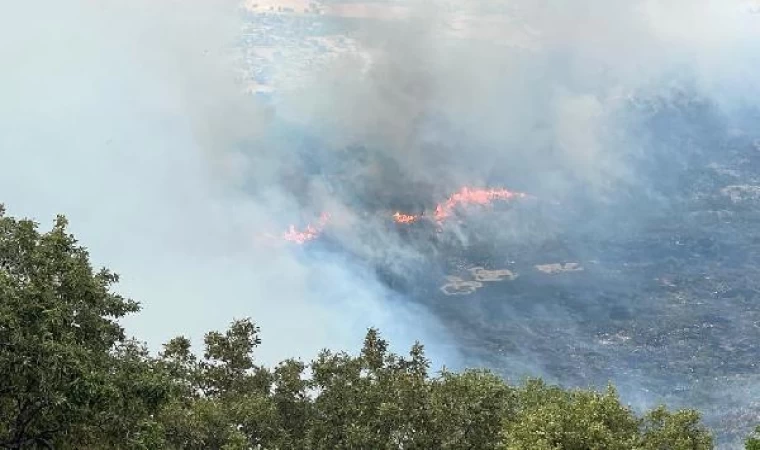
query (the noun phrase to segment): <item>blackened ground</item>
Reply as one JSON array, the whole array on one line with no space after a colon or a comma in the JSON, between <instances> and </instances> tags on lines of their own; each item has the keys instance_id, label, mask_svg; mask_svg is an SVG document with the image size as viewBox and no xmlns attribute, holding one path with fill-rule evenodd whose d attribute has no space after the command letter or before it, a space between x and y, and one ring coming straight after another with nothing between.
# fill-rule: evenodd
<instances>
[{"instance_id":1,"label":"blackened ground","mask_svg":"<svg viewBox=\"0 0 760 450\"><path fill-rule=\"evenodd\" d=\"M666 207L657 207L644 216L634 213L648 202L614 206L589 216L585 223L565 213L567 228L552 224L544 240L501 239L485 244L474 239L448 256L448 266L440 271L466 278L468 267L481 266L492 269L508 268L520 276L514 280L488 283L471 295L451 296L440 294L416 297L443 319L475 363L485 363L511 378L538 373L565 385L598 386L614 381L628 401L694 407L705 410L708 422L717 429L723 446L745 433L760 421L760 371L760 197L753 186L758 184L760 154L750 142L732 143L689 163L679 177L681 184L666 186L671 192ZM535 269L535 264L578 262L585 270L548 274ZM500 216L501 221L521 220L519 212ZM442 277L431 283L446 283ZM546 215L546 223L557 219Z\"/></svg>"},{"instance_id":2,"label":"blackened ground","mask_svg":"<svg viewBox=\"0 0 760 450\"><path fill-rule=\"evenodd\" d=\"M602 386L614 381L625 400L642 407L660 403L701 409L724 447L760 422L760 344L760 156L754 135L737 133L705 103L688 103L656 109L640 123L648 151L629 160L637 180L603 199L582 192L564 197L561 202L539 198L460 210L462 221L452 220L441 229L429 220L401 227L390 222L386 226L416 253L424 255L424 262L392 267L380 263L374 269L388 287L429 308L447 326L471 365L486 365L513 379L536 374L569 386ZM416 190L399 181L401 188L385 197L357 190L356 205L371 211L399 209L430 210L437 193L423 188L411 199L397 193ZM510 270L518 277L486 282L467 295L447 295L440 289L452 275L470 281L473 267ZM577 263L583 270L547 273L535 267L555 263ZM375 173L376 177L401 180L402 169ZM330 242L328 235L324 245L340 252L339 242Z\"/></svg>"}]
</instances>

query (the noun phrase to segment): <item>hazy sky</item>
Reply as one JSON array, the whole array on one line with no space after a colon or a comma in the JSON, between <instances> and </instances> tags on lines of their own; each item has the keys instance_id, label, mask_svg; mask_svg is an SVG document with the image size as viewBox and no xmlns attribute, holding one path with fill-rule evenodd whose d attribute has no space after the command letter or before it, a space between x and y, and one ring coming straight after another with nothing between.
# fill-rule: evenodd
<instances>
[{"instance_id":1,"label":"hazy sky","mask_svg":"<svg viewBox=\"0 0 760 450\"><path fill-rule=\"evenodd\" d=\"M0 197L12 215L33 217L48 228L57 213L66 213L76 236L90 249L95 265L106 265L123 276L117 290L143 303L144 311L125 322L130 332L156 346L174 335L185 332L197 339L205 330L222 328L234 318L252 316L263 328L262 358L270 362L290 356L312 356L321 348L358 349L366 326L378 325L390 335L405 340L396 344L405 347L426 334L424 327L410 326L400 308L391 309L384 289L373 279L340 262L310 259L298 252L263 250L255 245L256 229L275 228L284 224L268 217L264 209L238 189L235 164L218 164L228 143L257 129L259 116L245 104L232 83L231 67L221 51L238 28L233 9L221 2L130 2L51 1L47 2L17 2L0 17L0 54L5 62L0 78L0 151L4 176L0 177Z\"/></svg>"},{"instance_id":2,"label":"hazy sky","mask_svg":"<svg viewBox=\"0 0 760 450\"><path fill-rule=\"evenodd\" d=\"M275 188L269 197L252 197L240 189L241 176L267 180L281 165L282 141L251 157L234 152L235 143L264 133L272 117L240 96L233 82L233 66L224 50L240 28L232 2L202 1L52 0L38 2L14 1L0 16L0 164L0 198L11 214L32 217L48 228L57 212L66 214L97 265L106 265L122 275L119 291L143 303L144 311L126 322L129 330L155 347L177 333L197 337L206 330L222 328L234 317L252 316L263 327L262 357L269 362L288 356L311 356L321 347L357 348L366 326L378 326L404 348L417 338L427 343L436 359L454 364L458 358L431 317L392 297L375 277L333 255L305 255L298 251L261 249L254 241L256 227L277 229L298 213L293 198ZM517 2L523 18L535 27L545 56L525 65L498 53L499 43L446 47L436 42L436 11L422 9L405 24L366 28L361 36L377 62L368 74L353 61L339 61L331 71L313 77L320 89L307 90L283 103L283 114L297 123L312 123L320 137L338 146L359 141L379 146L425 181L481 181L489 164L505 154L538 171L544 166L535 148L551 144L560 150L556 157L577 177L596 187L627 174L613 150L604 146L609 114L621 99L679 64L692 68L704 91L730 107L743 96L736 89L715 88L744 82L743 94L757 89L743 57L756 34L744 21L735 22L736 5L726 9L726 2L640 1L621 9L606 1L587 0L570 9L561 2ZM458 119L466 137L476 139L467 152L471 168L435 163L452 159L429 150L432 138L414 125L419 113L438 109L450 119ZM368 258L403 252L391 236L380 236L371 244L346 241ZM535 186L559 190L556 180L543 180Z\"/></svg>"}]
</instances>

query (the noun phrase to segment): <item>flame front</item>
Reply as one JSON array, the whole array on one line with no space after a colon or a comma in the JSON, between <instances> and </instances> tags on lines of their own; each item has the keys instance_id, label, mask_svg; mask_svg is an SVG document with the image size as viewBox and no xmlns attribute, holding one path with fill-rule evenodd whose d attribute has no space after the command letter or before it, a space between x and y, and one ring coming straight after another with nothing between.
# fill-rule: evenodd
<instances>
[{"instance_id":1,"label":"flame front","mask_svg":"<svg viewBox=\"0 0 760 450\"><path fill-rule=\"evenodd\" d=\"M286 241L302 244L315 239L320 235L327 224L329 223L330 217L328 213L322 213L318 222L317 225L307 224L303 231L298 231L294 225L291 224L287 232L283 233L282 238Z\"/></svg>"},{"instance_id":2,"label":"flame front","mask_svg":"<svg viewBox=\"0 0 760 450\"><path fill-rule=\"evenodd\" d=\"M471 204L484 205L488 205L494 200L510 200L516 198L523 198L527 195L523 193L514 192L504 189L474 189L464 186L457 192L453 194L444 202L437 205L435 209L434 216L436 221L441 222L450 217L457 206Z\"/></svg>"},{"instance_id":3,"label":"flame front","mask_svg":"<svg viewBox=\"0 0 760 450\"><path fill-rule=\"evenodd\" d=\"M434 210L433 217L434 221L440 224L452 216L458 206L471 205L488 205L497 200L510 200L527 197L526 193L515 192L504 189L478 189L465 186L441 203L437 204ZM331 220L329 214L323 213L316 225L308 224L301 232L292 224L287 232L283 233L282 240L302 244L317 239ZM396 224L412 224L422 219L424 215L413 215L396 211L391 217Z\"/></svg>"},{"instance_id":4,"label":"flame front","mask_svg":"<svg viewBox=\"0 0 760 450\"><path fill-rule=\"evenodd\" d=\"M397 212L393 214L393 219L396 223L403 224L407 224L414 223L422 217L418 215L413 215L405 214Z\"/></svg>"}]
</instances>

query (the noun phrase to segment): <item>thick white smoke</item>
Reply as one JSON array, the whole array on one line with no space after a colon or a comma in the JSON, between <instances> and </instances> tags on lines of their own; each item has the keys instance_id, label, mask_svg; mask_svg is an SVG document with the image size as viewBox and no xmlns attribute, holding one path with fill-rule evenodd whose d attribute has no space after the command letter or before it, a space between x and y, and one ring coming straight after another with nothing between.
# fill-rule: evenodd
<instances>
[{"instance_id":1,"label":"thick white smoke","mask_svg":"<svg viewBox=\"0 0 760 450\"><path fill-rule=\"evenodd\" d=\"M742 128L741 110L757 101L758 18L744 3L713 0L698 1L459 1L329 6L318 20L328 24L338 15L360 16L390 10L390 15L351 23L355 49L308 73L295 87L275 93L275 104L266 106L244 94L237 80L240 56L235 48L244 22L236 2L203 0L12 1L0 15L0 153L4 170L0 182L0 198L12 212L47 222L57 213L66 213L95 260L123 274L123 292L144 303L144 311L126 324L154 347L179 332L198 338L206 329L221 328L233 317L252 316L263 326L262 359L271 362L293 355L308 357L321 347L356 349L366 326L379 326L399 347L421 338L437 362L457 365L456 336L449 337L429 313L389 290L368 266L377 265L397 274L410 273L425 258L371 213L381 204L391 208L399 198L441 199L464 184L481 185L507 181L544 199L559 202L579 189L605 201L621 186L634 186L650 196L643 174L630 161L647 154L651 136L639 135L639 117L629 112L631 105L673 96L682 85L717 107L728 125ZM332 237L355 258L260 244L260 233L282 230L291 222L314 219L322 209L335 215ZM548 229L505 223L498 232L539 242ZM533 368L543 365L539 353L519 364Z\"/></svg>"},{"instance_id":2,"label":"thick white smoke","mask_svg":"<svg viewBox=\"0 0 760 450\"><path fill-rule=\"evenodd\" d=\"M239 189L248 161L236 154L236 144L256 137L270 122L269 112L243 95L237 82L235 44L241 24L235 2L123 1L81 1L14 2L2 13L0 53L6 62L0 78L0 150L4 170L0 190L11 213L33 217L46 227L57 213L67 214L78 237L89 247L96 264L106 264L122 275L120 291L142 302L145 310L127 322L129 330L156 347L175 334L187 333L197 340L205 330L222 328L235 317L251 316L262 325L264 342L260 357L271 363L290 356L311 357L321 348L357 349L366 327L378 326L403 348L418 338L430 343L432 355L441 363L455 355L438 336L433 319L396 299L372 276L335 257L306 257L298 249L262 247L257 242L258 232L281 229L298 214L294 202L272 182L285 159L274 154L258 160L269 165L254 167L257 184L268 185L266 197L252 198Z\"/></svg>"}]
</instances>

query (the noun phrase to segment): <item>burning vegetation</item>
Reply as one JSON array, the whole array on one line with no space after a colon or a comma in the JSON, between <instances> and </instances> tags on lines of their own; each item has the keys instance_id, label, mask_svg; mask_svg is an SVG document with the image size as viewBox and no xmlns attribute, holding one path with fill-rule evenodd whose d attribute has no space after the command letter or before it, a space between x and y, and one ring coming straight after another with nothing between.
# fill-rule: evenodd
<instances>
[{"instance_id":1,"label":"burning vegetation","mask_svg":"<svg viewBox=\"0 0 760 450\"><path fill-rule=\"evenodd\" d=\"M395 223L403 225L411 224L430 217L432 221L439 225L452 217L458 208L473 205L487 206L496 200L505 201L526 198L527 194L500 188L481 189L464 186L458 191L451 195L444 201L436 205L431 216L427 216L423 213L419 214L408 214L397 211L390 217ZM282 240L299 244L303 244L317 239L329 224L331 216L327 213L322 213L316 224L307 224L301 231L294 225L290 225L288 231L281 235Z\"/></svg>"}]
</instances>

